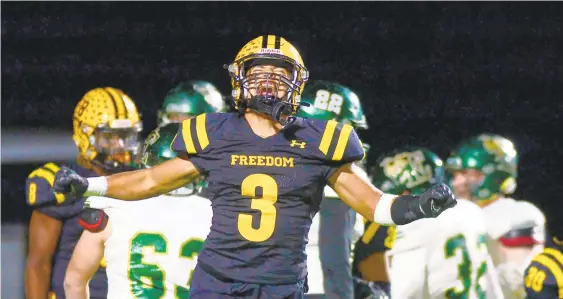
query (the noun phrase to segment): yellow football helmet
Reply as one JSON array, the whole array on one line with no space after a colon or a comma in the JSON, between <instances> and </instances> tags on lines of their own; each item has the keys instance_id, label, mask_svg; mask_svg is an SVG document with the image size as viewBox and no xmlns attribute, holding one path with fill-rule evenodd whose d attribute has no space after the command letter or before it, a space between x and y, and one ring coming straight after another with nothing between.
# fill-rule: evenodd
<instances>
[{"instance_id":1,"label":"yellow football helmet","mask_svg":"<svg viewBox=\"0 0 563 299\"><path fill-rule=\"evenodd\" d=\"M110 87L94 88L87 92L79 102L74 110L73 123L73 139L79 150L79 160L87 165L101 166L105 171L113 172L121 170L130 165L137 153L140 146L139 139L139 134L142 130L142 124L139 113L135 104L131 98L121 90Z\"/></svg>"},{"instance_id":2,"label":"yellow football helmet","mask_svg":"<svg viewBox=\"0 0 563 299\"><path fill-rule=\"evenodd\" d=\"M241 99L247 99L251 96L249 90L251 85L258 80L273 80L277 81L276 89L283 89L285 95L280 99L292 105L294 114L299 108L300 96L309 77L309 73L306 68L299 52L294 46L285 39L281 37L273 35L264 35L256 38L247 43L237 54L234 62L227 66L228 71L231 78L232 89L232 94L237 110ZM289 71L289 76L282 75L271 72L257 72L249 73L250 68L257 65L271 65L283 68Z\"/></svg>"}]
</instances>

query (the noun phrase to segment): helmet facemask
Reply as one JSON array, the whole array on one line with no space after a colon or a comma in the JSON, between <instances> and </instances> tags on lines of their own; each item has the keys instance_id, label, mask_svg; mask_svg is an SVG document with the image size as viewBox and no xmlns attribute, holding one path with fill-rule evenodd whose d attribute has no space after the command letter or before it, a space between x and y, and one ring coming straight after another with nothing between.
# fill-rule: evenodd
<instances>
[{"instance_id":1,"label":"helmet facemask","mask_svg":"<svg viewBox=\"0 0 563 299\"><path fill-rule=\"evenodd\" d=\"M117 123L121 120L116 120L112 127L106 124L98 126L90 137L89 140L97 153L95 157L92 161L93 164L101 167L105 170L111 173L130 169L132 164L136 161L140 146L139 135L142 130L142 126L140 122L133 126L127 125L122 127ZM127 120L122 120L123 122L131 123Z\"/></svg>"},{"instance_id":2,"label":"helmet facemask","mask_svg":"<svg viewBox=\"0 0 563 299\"><path fill-rule=\"evenodd\" d=\"M258 54L247 57L242 61L235 62L229 66L229 72L232 78L234 87L233 96L238 105L238 111L243 112L248 108L260 113L265 114L284 125L286 124L289 117L298 111L300 102L300 94L303 85L307 79L308 73L304 68L284 56L278 55Z\"/></svg>"}]
</instances>

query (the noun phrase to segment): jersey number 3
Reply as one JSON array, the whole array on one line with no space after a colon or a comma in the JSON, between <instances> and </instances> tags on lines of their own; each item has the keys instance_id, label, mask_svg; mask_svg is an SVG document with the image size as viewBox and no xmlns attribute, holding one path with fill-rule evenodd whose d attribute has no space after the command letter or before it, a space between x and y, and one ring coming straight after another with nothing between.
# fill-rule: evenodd
<instances>
[{"instance_id":1,"label":"jersey number 3","mask_svg":"<svg viewBox=\"0 0 563 299\"><path fill-rule=\"evenodd\" d=\"M259 210L261 212L260 219L260 223L258 228L254 228L252 224L253 215L241 213L238 217L238 229L241 235L246 239L253 242L262 242L271 237L274 231L275 227L277 213L275 205L278 198L278 185L273 177L265 174L253 174L246 177L241 184L241 194L246 197L251 197L251 209ZM259 186L262 191L260 196L257 196L257 190Z\"/></svg>"}]
</instances>

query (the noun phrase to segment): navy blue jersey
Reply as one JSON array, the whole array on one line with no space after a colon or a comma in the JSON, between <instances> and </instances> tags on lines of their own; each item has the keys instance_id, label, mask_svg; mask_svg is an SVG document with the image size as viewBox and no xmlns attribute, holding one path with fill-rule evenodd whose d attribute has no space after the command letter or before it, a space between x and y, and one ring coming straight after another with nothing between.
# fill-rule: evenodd
<instances>
[{"instance_id":1,"label":"navy blue jersey","mask_svg":"<svg viewBox=\"0 0 563 299\"><path fill-rule=\"evenodd\" d=\"M563 298L563 254L560 248L546 247L543 252L534 257L532 261L526 270L524 276L524 282L528 299L548 299Z\"/></svg>"},{"instance_id":2,"label":"navy blue jersey","mask_svg":"<svg viewBox=\"0 0 563 299\"><path fill-rule=\"evenodd\" d=\"M51 189L54 183L55 173L61 168L53 163L48 163L33 171L28 177L26 181L26 198L28 205L40 212L58 220L62 221L63 225L56 250L53 260L53 266L51 276L51 289L55 294L57 298L65 298L63 284L67 267L75 247L81 235L83 230L78 221L80 213L83 207L84 199L76 201L66 201L64 194L55 194ZM101 267L90 282L90 294L91 298L107 298L107 280L105 272L105 268ZM93 172L75 164L65 165L72 169L82 176L87 177L98 176Z\"/></svg>"},{"instance_id":3,"label":"navy blue jersey","mask_svg":"<svg viewBox=\"0 0 563 299\"><path fill-rule=\"evenodd\" d=\"M198 262L203 269L217 278L257 284L292 284L304 279L307 273L305 247L307 243L307 237L313 216L317 213L327 180L341 165L363 159L364 151L357 135L351 126L329 121L303 119L289 128L267 138L260 137L254 133L244 117L234 113L212 113L184 121L172 145L172 149L181 154L187 153L195 167L208 179L207 193L212 203L213 217L210 233L198 258Z\"/></svg>"},{"instance_id":4,"label":"navy blue jersey","mask_svg":"<svg viewBox=\"0 0 563 299\"><path fill-rule=\"evenodd\" d=\"M360 277L361 277L358 267L360 262L367 258L375 253L382 253L391 249L395 240L395 226L386 226L370 221L366 221L363 235L356 243L354 247L354 253L352 269L354 275Z\"/></svg>"}]
</instances>

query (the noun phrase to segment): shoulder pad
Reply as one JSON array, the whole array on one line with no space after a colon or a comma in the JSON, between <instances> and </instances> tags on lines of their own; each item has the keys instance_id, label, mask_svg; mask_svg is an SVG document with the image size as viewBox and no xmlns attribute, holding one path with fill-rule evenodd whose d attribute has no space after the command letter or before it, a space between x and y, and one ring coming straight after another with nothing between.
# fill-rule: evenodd
<instances>
[{"instance_id":1,"label":"shoulder pad","mask_svg":"<svg viewBox=\"0 0 563 299\"><path fill-rule=\"evenodd\" d=\"M65 200L65 196L59 193L55 194L52 190L56 173L60 168L59 166L53 163L47 163L30 173L26 181L26 201L29 206L38 206L52 204L62 204Z\"/></svg>"},{"instance_id":2,"label":"shoulder pad","mask_svg":"<svg viewBox=\"0 0 563 299\"><path fill-rule=\"evenodd\" d=\"M319 151L322 153L323 158L329 161L349 163L360 160L364 158L365 154L362 144L357 134L351 125L337 122L332 120L327 121L311 119L307 119L312 129L318 133L316 137Z\"/></svg>"},{"instance_id":3,"label":"shoulder pad","mask_svg":"<svg viewBox=\"0 0 563 299\"><path fill-rule=\"evenodd\" d=\"M196 155L209 150L210 141L213 141L214 137L217 133L219 128L233 115L230 113L209 113L207 114L201 114L194 118L184 120L179 128L179 130L171 144L171 149L176 152L191 155Z\"/></svg>"},{"instance_id":4,"label":"shoulder pad","mask_svg":"<svg viewBox=\"0 0 563 299\"><path fill-rule=\"evenodd\" d=\"M109 218L107 214L103 210L90 208L84 208L80 214L79 220L79 224L85 229L92 232L98 232L103 230L106 226Z\"/></svg>"}]
</instances>

